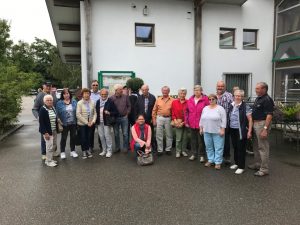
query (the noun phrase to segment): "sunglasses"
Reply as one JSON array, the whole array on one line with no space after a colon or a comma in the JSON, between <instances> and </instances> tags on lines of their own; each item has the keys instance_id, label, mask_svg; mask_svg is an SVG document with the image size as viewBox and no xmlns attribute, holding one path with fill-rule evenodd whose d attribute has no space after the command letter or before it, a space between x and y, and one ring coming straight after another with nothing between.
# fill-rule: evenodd
<instances>
[{"instance_id":1,"label":"sunglasses","mask_svg":"<svg viewBox=\"0 0 300 225\"><path fill-rule=\"evenodd\" d=\"M98 86L98 84L94 84L91 86Z\"/></svg>"}]
</instances>

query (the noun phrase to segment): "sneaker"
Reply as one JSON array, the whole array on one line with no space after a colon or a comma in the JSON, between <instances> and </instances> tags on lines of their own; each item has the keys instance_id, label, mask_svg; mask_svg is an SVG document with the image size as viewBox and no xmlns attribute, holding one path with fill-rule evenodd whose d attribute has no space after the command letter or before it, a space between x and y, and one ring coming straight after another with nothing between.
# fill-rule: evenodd
<instances>
[{"instance_id":1,"label":"sneaker","mask_svg":"<svg viewBox=\"0 0 300 225\"><path fill-rule=\"evenodd\" d=\"M58 165L53 161L45 161L45 164L50 167L55 167Z\"/></svg>"},{"instance_id":2,"label":"sneaker","mask_svg":"<svg viewBox=\"0 0 300 225\"><path fill-rule=\"evenodd\" d=\"M193 155L188 159L191 161L195 160L195 156Z\"/></svg>"},{"instance_id":3,"label":"sneaker","mask_svg":"<svg viewBox=\"0 0 300 225\"><path fill-rule=\"evenodd\" d=\"M229 158L224 158L224 164L226 165L230 165L231 163L231 162Z\"/></svg>"},{"instance_id":4,"label":"sneaker","mask_svg":"<svg viewBox=\"0 0 300 225\"><path fill-rule=\"evenodd\" d=\"M212 164L210 162L206 162L204 166L206 167L210 167Z\"/></svg>"},{"instance_id":5,"label":"sneaker","mask_svg":"<svg viewBox=\"0 0 300 225\"><path fill-rule=\"evenodd\" d=\"M87 158L87 154L86 151L83 151L82 155L82 159L86 159Z\"/></svg>"},{"instance_id":6,"label":"sneaker","mask_svg":"<svg viewBox=\"0 0 300 225\"><path fill-rule=\"evenodd\" d=\"M106 154L106 158L111 158L112 154L111 152L107 152Z\"/></svg>"},{"instance_id":7,"label":"sneaker","mask_svg":"<svg viewBox=\"0 0 300 225\"><path fill-rule=\"evenodd\" d=\"M103 151L98 155L102 156L106 156L104 155L108 154L104 151Z\"/></svg>"},{"instance_id":8,"label":"sneaker","mask_svg":"<svg viewBox=\"0 0 300 225\"><path fill-rule=\"evenodd\" d=\"M252 165L248 165L248 168L254 170L259 170L260 168L260 167L254 164L250 164Z\"/></svg>"},{"instance_id":9,"label":"sneaker","mask_svg":"<svg viewBox=\"0 0 300 225\"><path fill-rule=\"evenodd\" d=\"M78 153L77 155L76 151L71 151L70 154L71 157L76 158L78 157Z\"/></svg>"},{"instance_id":10,"label":"sneaker","mask_svg":"<svg viewBox=\"0 0 300 225\"><path fill-rule=\"evenodd\" d=\"M185 152L182 152L182 154L185 158L186 157L189 155Z\"/></svg>"},{"instance_id":11,"label":"sneaker","mask_svg":"<svg viewBox=\"0 0 300 225\"><path fill-rule=\"evenodd\" d=\"M254 152L250 150L246 150L246 153L249 155L254 155Z\"/></svg>"},{"instance_id":12,"label":"sneaker","mask_svg":"<svg viewBox=\"0 0 300 225\"><path fill-rule=\"evenodd\" d=\"M238 165L234 164L235 165L231 165L230 168L230 169L234 170L238 168Z\"/></svg>"},{"instance_id":13,"label":"sneaker","mask_svg":"<svg viewBox=\"0 0 300 225\"><path fill-rule=\"evenodd\" d=\"M204 163L205 161L204 157L202 155L200 158L200 163Z\"/></svg>"},{"instance_id":14,"label":"sneaker","mask_svg":"<svg viewBox=\"0 0 300 225\"><path fill-rule=\"evenodd\" d=\"M87 152L87 157L89 158L93 157L93 156L89 150Z\"/></svg>"},{"instance_id":15,"label":"sneaker","mask_svg":"<svg viewBox=\"0 0 300 225\"><path fill-rule=\"evenodd\" d=\"M46 155L42 155L41 159L44 160L46 160Z\"/></svg>"},{"instance_id":16,"label":"sneaker","mask_svg":"<svg viewBox=\"0 0 300 225\"><path fill-rule=\"evenodd\" d=\"M255 176L262 177L268 175L268 173L264 172L263 172L259 170L260 171L258 171L255 173L254 174Z\"/></svg>"},{"instance_id":17,"label":"sneaker","mask_svg":"<svg viewBox=\"0 0 300 225\"><path fill-rule=\"evenodd\" d=\"M235 174L242 174L244 171L244 169L237 169L235 172Z\"/></svg>"},{"instance_id":18,"label":"sneaker","mask_svg":"<svg viewBox=\"0 0 300 225\"><path fill-rule=\"evenodd\" d=\"M180 153L176 153L176 158L180 158L181 154Z\"/></svg>"},{"instance_id":19,"label":"sneaker","mask_svg":"<svg viewBox=\"0 0 300 225\"><path fill-rule=\"evenodd\" d=\"M221 164L216 164L215 167L216 170L220 170L221 168Z\"/></svg>"},{"instance_id":20,"label":"sneaker","mask_svg":"<svg viewBox=\"0 0 300 225\"><path fill-rule=\"evenodd\" d=\"M53 162L57 164L57 161L55 160L50 160Z\"/></svg>"},{"instance_id":21,"label":"sneaker","mask_svg":"<svg viewBox=\"0 0 300 225\"><path fill-rule=\"evenodd\" d=\"M61 159L65 159L66 157L66 156L65 152L61 152L60 157Z\"/></svg>"}]
</instances>

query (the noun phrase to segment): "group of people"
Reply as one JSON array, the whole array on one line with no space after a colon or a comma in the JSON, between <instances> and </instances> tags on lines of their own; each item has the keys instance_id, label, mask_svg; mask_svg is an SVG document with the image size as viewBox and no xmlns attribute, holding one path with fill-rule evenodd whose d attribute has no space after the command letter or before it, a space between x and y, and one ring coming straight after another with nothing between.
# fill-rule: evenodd
<instances>
[{"instance_id":1,"label":"group of people","mask_svg":"<svg viewBox=\"0 0 300 225\"><path fill-rule=\"evenodd\" d=\"M41 138L41 153L46 165L52 167L57 166L57 162L52 158L60 154L61 160L66 158L65 150L68 133L70 133L70 156L78 157L75 148L76 134L79 133L83 159L90 158L94 150L94 136L96 128L98 132L98 142L102 150L100 156L110 158L113 153L131 150L135 152L142 151L146 154L172 155L173 131L175 131L176 158L187 157L192 161L199 160L206 167L213 167L219 171L223 162L230 165L230 169L235 170L235 174L241 174L245 171L246 143L248 139L253 139L254 163L247 166L256 171L253 175L262 176L269 174L269 148L268 137L271 125L274 102L268 94L268 85L263 82L257 83L255 90L257 97L251 108L244 100L245 93L237 87L231 93L227 91L224 81L218 81L216 87L216 93L205 95L200 85L195 85L193 95L187 100L187 89L181 87L178 91L178 98L175 99L169 95L170 89L167 85L161 88L162 95L156 98L149 91L148 85L142 85L140 93L132 93L125 87L117 83L114 87L115 93L109 97L108 89L99 89L98 81L94 80L90 89L85 88L81 89L81 99L74 100L68 88L63 89L60 100L50 94L51 84L45 83L42 92L37 96L33 109L33 114L39 119ZM56 148L57 131L61 131L60 153ZM232 143L234 151L234 160L231 164L230 147ZM113 143L111 128L113 128L115 143L114 152L112 147ZM189 155L187 149L189 139L191 154ZM123 133L120 138L120 129Z\"/></svg>"}]
</instances>

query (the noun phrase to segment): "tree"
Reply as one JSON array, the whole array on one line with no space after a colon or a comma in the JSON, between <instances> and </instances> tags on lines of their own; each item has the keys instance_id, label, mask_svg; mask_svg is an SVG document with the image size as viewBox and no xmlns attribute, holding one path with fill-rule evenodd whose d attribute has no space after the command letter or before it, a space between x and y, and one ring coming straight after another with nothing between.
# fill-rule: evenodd
<instances>
[{"instance_id":1,"label":"tree","mask_svg":"<svg viewBox=\"0 0 300 225\"><path fill-rule=\"evenodd\" d=\"M11 50L11 55L10 57L14 65L15 64L21 71L26 72L31 72L34 70L35 66L35 64L33 52L29 44L22 41L19 41L18 44L14 45Z\"/></svg>"},{"instance_id":2,"label":"tree","mask_svg":"<svg viewBox=\"0 0 300 225\"><path fill-rule=\"evenodd\" d=\"M137 93L141 87L144 83L144 81L140 78L132 78L128 80L127 79L126 86L131 89L133 93Z\"/></svg>"},{"instance_id":3,"label":"tree","mask_svg":"<svg viewBox=\"0 0 300 225\"><path fill-rule=\"evenodd\" d=\"M7 63L8 55L10 48L13 43L12 40L8 39L10 38L10 33L9 35L10 30L10 26L6 20L0 19L0 63L2 64Z\"/></svg>"}]
</instances>

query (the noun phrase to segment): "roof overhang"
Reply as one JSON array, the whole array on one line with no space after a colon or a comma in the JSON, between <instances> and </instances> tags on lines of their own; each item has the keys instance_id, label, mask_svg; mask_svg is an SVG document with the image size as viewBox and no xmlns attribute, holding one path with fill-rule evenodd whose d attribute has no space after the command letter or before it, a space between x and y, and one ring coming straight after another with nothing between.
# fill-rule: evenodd
<instances>
[{"instance_id":1,"label":"roof overhang","mask_svg":"<svg viewBox=\"0 0 300 225\"><path fill-rule=\"evenodd\" d=\"M54 33L60 55L63 62L68 63L73 63L80 64L81 60L80 37L81 39L80 32L80 0L45 0L48 10Z\"/></svg>"},{"instance_id":2,"label":"roof overhang","mask_svg":"<svg viewBox=\"0 0 300 225\"><path fill-rule=\"evenodd\" d=\"M222 4L235 5L241 6L248 0L201 0L201 4L210 3L218 4Z\"/></svg>"}]
</instances>

